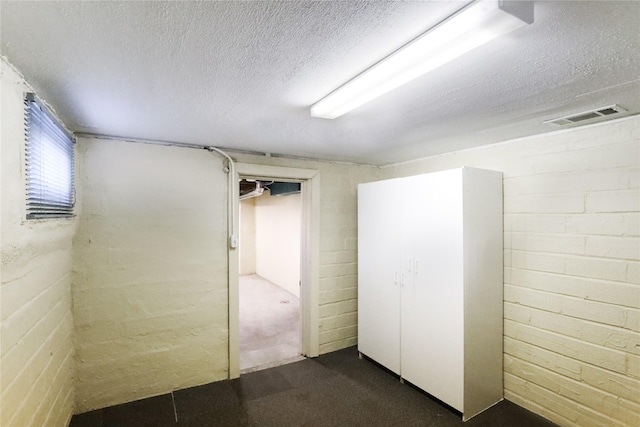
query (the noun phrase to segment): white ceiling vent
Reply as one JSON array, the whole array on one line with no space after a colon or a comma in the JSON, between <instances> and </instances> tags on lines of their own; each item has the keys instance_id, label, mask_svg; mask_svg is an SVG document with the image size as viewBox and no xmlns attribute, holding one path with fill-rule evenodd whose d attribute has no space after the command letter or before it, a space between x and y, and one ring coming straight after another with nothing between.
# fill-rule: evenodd
<instances>
[{"instance_id":1,"label":"white ceiling vent","mask_svg":"<svg viewBox=\"0 0 640 427\"><path fill-rule=\"evenodd\" d=\"M557 118L545 121L542 123L563 126L582 122L589 123L603 117L612 116L617 116L628 112L623 108L615 104L608 106L599 108L559 118Z\"/></svg>"}]
</instances>

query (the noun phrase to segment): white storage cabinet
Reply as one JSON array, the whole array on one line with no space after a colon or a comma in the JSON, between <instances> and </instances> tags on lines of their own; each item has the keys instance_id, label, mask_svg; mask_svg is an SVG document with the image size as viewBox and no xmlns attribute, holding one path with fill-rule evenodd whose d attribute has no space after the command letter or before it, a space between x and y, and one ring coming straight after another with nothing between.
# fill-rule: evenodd
<instances>
[{"instance_id":1,"label":"white storage cabinet","mask_svg":"<svg viewBox=\"0 0 640 427\"><path fill-rule=\"evenodd\" d=\"M462 413L464 421L503 399L502 361L503 357L503 242L502 219L502 176L499 172L470 168L463 168L428 174L362 184L358 186L358 351Z\"/></svg>"}]
</instances>

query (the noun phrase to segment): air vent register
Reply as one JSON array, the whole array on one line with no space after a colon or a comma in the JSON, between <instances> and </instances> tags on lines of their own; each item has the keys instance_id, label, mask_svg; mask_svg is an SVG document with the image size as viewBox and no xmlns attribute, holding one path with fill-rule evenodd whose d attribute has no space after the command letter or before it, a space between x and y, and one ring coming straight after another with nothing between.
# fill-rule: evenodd
<instances>
[{"instance_id":1,"label":"air vent register","mask_svg":"<svg viewBox=\"0 0 640 427\"><path fill-rule=\"evenodd\" d=\"M550 124L560 126L565 126L578 123L583 123L585 124L598 121L604 117L609 117L611 118L621 116L628 111L616 104L567 116L544 121L545 124Z\"/></svg>"}]
</instances>

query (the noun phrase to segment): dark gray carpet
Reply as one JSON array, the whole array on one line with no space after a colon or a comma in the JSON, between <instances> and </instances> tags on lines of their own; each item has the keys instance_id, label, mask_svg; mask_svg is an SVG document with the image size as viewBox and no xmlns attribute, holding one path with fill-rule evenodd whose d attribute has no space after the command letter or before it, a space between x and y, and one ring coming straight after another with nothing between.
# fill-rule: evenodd
<instances>
[{"instance_id":1,"label":"dark gray carpet","mask_svg":"<svg viewBox=\"0 0 640 427\"><path fill-rule=\"evenodd\" d=\"M418 426L441 427L463 426L470 427L550 427L554 424L512 403L504 401L464 423L458 413L411 386L399 382L398 378L369 360L357 358L357 348L353 347L318 357L278 367L246 374L235 380L223 381L178 391L174 393L77 415L72 418L71 427L91 427L190 426L195 427L224 426L235 427L239 426L292 427L302 426L325 427L387 427L392 426L405 427Z\"/></svg>"}]
</instances>

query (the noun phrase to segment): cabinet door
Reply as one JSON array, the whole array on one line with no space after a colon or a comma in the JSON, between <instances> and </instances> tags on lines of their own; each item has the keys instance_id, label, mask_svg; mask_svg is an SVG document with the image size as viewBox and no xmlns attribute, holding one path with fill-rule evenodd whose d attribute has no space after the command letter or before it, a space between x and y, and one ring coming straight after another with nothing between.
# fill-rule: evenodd
<instances>
[{"instance_id":1,"label":"cabinet door","mask_svg":"<svg viewBox=\"0 0 640 427\"><path fill-rule=\"evenodd\" d=\"M462 170L452 170L413 177L410 216L406 223L405 235L409 236L412 243L412 257L406 257L405 273L411 277L402 289L401 307L402 319L401 355L402 377L458 410L463 411L463 271Z\"/></svg>"},{"instance_id":2,"label":"cabinet door","mask_svg":"<svg viewBox=\"0 0 640 427\"><path fill-rule=\"evenodd\" d=\"M400 306L399 283L400 278L399 263L400 237L398 231L400 222L398 216L400 212L398 205L397 179L359 185L358 190L358 347L359 351L396 373L400 374Z\"/></svg>"}]
</instances>

